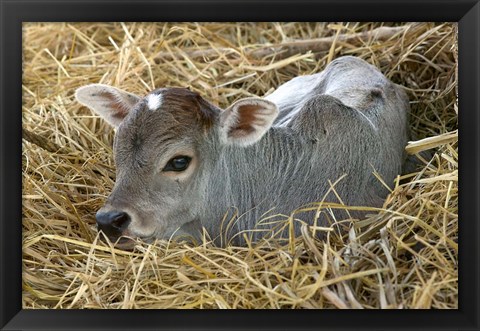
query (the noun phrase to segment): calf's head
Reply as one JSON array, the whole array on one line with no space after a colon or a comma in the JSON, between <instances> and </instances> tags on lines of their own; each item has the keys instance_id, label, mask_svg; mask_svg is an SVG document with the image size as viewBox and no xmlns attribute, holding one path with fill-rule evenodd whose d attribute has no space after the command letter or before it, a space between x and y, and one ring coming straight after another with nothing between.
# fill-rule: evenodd
<instances>
[{"instance_id":1,"label":"calf's head","mask_svg":"<svg viewBox=\"0 0 480 331\"><path fill-rule=\"evenodd\" d=\"M168 238L181 226L199 219L199 212L205 205L207 173L227 145L247 146L256 143L271 126L278 113L277 105L259 98L249 98L240 100L223 110L204 100L200 95L185 88L166 88L155 90L143 98L107 85L93 84L79 88L76 93L76 99L102 117L116 129L114 144L114 155L116 166L116 181L113 189L105 204L96 214L98 228L120 247L129 248L132 242L127 237L150 241L156 238Z\"/></svg>"}]
</instances>

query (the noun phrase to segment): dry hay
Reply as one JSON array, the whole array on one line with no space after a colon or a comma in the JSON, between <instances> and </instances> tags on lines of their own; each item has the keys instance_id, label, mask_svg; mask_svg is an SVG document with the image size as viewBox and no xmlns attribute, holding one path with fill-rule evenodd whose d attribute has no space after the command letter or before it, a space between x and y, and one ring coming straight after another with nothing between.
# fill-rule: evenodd
<instances>
[{"instance_id":1,"label":"dry hay","mask_svg":"<svg viewBox=\"0 0 480 331\"><path fill-rule=\"evenodd\" d=\"M44 23L24 25L23 110L23 308L458 308L458 173L456 78L456 28L455 24L303 23L205 23L201 24L101 23ZM94 215L112 189L115 174L111 148L113 133L108 125L74 101L74 89L88 83L103 82L140 94L162 86L187 86L223 107L242 96L263 95L294 76L318 71L334 58L346 54L358 56L377 66L392 80L405 86L411 99L413 131L417 138L407 149L413 154L428 149L435 153L422 159L418 170L397 180L381 211L372 210L370 218L358 221L338 221L350 230L342 237L330 232L324 243L312 238L310 228L304 227L302 236L282 245L273 241L264 241L255 246L218 248L207 242L197 247L182 243L162 241L153 246L139 242L133 252L120 251L100 241L95 226ZM295 219L293 214L285 216L287 225ZM325 211L328 205L313 205Z\"/></svg>"}]
</instances>

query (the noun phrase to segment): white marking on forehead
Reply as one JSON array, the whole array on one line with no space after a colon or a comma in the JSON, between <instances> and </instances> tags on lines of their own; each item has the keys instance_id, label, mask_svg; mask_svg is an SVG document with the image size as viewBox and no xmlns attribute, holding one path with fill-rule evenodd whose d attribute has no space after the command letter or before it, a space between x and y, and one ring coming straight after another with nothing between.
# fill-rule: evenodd
<instances>
[{"instance_id":1,"label":"white marking on forehead","mask_svg":"<svg viewBox=\"0 0 480 331\"><path fill-rule=\"evenodd\" d=\"M149 109L153 111L157 110L160 106L162 102L162 95L160 94L149 94L147 97L147 104Z\"/></svg>"}]
</instances>

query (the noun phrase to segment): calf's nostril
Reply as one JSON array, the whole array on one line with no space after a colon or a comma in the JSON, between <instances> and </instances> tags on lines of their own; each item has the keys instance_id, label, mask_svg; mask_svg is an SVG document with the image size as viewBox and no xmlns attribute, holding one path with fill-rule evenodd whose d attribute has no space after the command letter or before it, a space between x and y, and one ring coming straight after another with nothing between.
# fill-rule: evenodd
<instances>
[{"instance_id":1,"label":"calf's nostril","mask_svg":"<svg viewBox=\"0 0 480 331\"><path fill-rule=\"evenodd\" d=\"M127 213L123 212L121 212L114 216L111 222L111 224L114 228L118 229L122 229L126 227L128 224L130 220L130 218Z\"/></svg>"},{"instance_id":2,"label":"calf's nostril","mask_svg":"<svg viewBox=\"0 0 480 331\"><path fill-rule=\"evenodd\" d=\"M120 211L114 211L102 212L98 211L96 216L97 223L100 229L105 230L109 232L120 232L126 228L131 221L130 217L127 213Z\"/></svg>"}]
</instances>

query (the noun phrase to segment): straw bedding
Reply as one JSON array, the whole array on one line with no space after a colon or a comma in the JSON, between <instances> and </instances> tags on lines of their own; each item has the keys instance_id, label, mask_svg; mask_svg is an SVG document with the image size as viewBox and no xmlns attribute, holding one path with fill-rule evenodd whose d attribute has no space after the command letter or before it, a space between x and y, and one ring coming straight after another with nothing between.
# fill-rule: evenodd
<instances>
[{"instance_id":1,"label":"straw bedding","mask_svg":"<svg viewBox=\"0 0 480 331\"><path fill-rule=\"evenodd\" d=\"M456 79L456 25L425 23L384 24L376 23L185 23L172 24L129 23L30 23L23 26L23 308L458 308L458 168ZM405 87L411 101L411 127L415 137L406 150L417 156L418 166L410 173L398 178L381 210L373 210L365 220L337 220L347 230L344 236L330 230L325 242L312 238L310 228L304 227L301 236L284 243L268 240L245 247L216 247L206 240L199 247L180 242L158 241L154 246L139 242L133 251L121 251L100 240L95 225L95 211L101 207L112 188L115 178L112 150L113 131L106 123L73 100L75 88L90 83L110 84L141 95L161 86L188 86L223 108L239 98L268 93L294 76L316 72L340 55L356 55L379 67L386 76ZM284 217L286 227L297 220L293 211ZM325 210L330 206L317 204L313 207Z\"/></svg>"}]
</instances>

